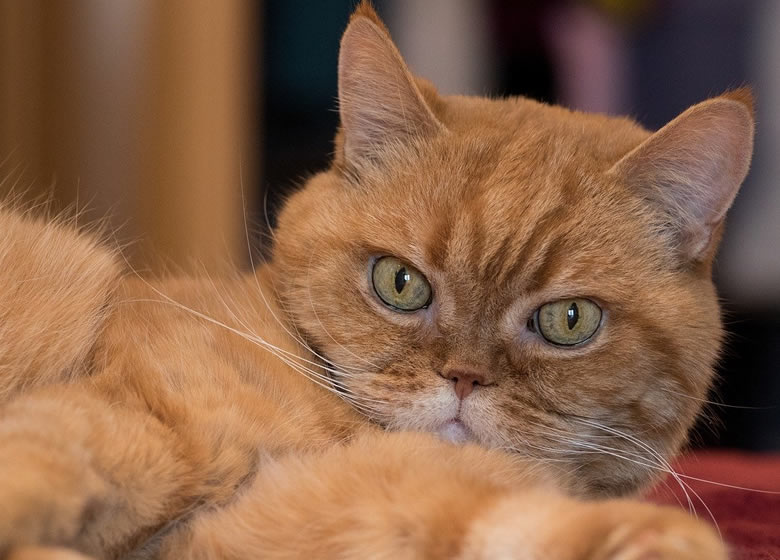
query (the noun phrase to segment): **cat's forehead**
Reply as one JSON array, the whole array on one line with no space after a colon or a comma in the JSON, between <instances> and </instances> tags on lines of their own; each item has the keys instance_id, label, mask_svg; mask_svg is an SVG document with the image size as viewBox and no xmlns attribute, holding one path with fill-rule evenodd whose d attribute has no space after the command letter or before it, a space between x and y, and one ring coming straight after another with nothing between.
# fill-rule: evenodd
<instances>
[{"instance_id":1,"label":"cat's forehead","mask_svg":"<svg viewBox=\"0 0 780 560\"><path fill-rule=\"evenodd\" d=\"M632 216L633 197L621 186L608 179L607 171L617 160L647 137L648 133L628 120L579 114L525 100L503 100L489 101L459 96L451 99L449 110L438 109L449 131L415 150L402 153L374 179L383 185L371 197L371 204L380 209L385 227L372 231L372 238L381 237L386 249L426 266L473 281L475 286L516 281L529 288L564 274L573 277L587 277L582 269L614 258L612 250L595 251L593 247L617 247L629 242L639 245L646 234Z\"/></svg>"},{"instance_id":2,"label":"cat's forehead","mask_svg":"<svg viewBox=\"0 0 780 560\"><path fill-rule=\"evenodd\" d=\"M462 96L446 96L438 108L440 117L448 128L460 135L477 136L486 131L495 132L496 138L512 145L514 149L523 151L538 150L539 155L547 156L564 155L582 159L580 163L594 163L605 165L614 162L649 136L649 132L630 119L569 110L563 107L544 104L527 98L515 97L496 99Z\"/></svg>"},{"instance_id":3,"label":"cat's forehead","mask_svg":"<svg viewBox=\"0 0 780 560\"><path fill-rule=\"evenodd\" d=\"M605 172L621 158L649 136L648 132L629 119L581 113L521 98L489 99L461 96L443 97L435 109L446 130L435 138L429 138L412 150L399 149L386 159L386 165L375 179L390 186L392 193L404 190L407 182L419 190L407 199L414 205L423 197L432 197L442 201L455 197L457 202L481 196L492 198L507 196L513 199L554 196L555 186L576 189L582 178Z\"/></svg>"},{"instance_id":4,"label":"cat's forehead","mask_svg":"<svg viewBox=\"0 0 780 560\"><path fill-rule=\"evenodd\" d=\"M606 191L620 187L602 179L613 164L647 137L648 133L628 120L580 114L522 99L486 100L454 96L447 107L439 110L447 128L445 132L410 149L400 149L387 158L380 171L367 179L368 190L373 191L371 199L392 213L394 209L406 219L418 215L428 223L443 221L464 221L463 215L476 216L487 224L511 221L516 231L526 222L532 222L554 207L563 204L570 206L586 205L591 196L612 196Z\"/></svg>"}]
</instances>

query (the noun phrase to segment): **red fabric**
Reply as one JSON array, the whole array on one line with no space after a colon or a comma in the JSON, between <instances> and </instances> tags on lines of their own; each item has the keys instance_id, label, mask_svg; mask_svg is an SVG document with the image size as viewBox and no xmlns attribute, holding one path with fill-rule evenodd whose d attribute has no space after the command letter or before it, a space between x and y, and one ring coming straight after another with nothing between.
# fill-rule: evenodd
<instances>
[{"instance_id":1,"label":"red fabric","mask_svg":"<svg viewBox=\"0 0 780 560\"><path fill-rule=\"evenodd\" d=\"M726 542L730 545L732 560L780 560L780 454L755 454L715 451L707 451L684 457L676 463L675 470L684 475L718 483L772 492L766 493L727 487L687 478L682 479L700 496L701 501L690 492L698 516L711 522L714 517ZM652 493L649 499L657 503L678 505L678 499L687 510L687 502L677 483L670 477L665 481L671 489L660 483ZM702 500L711 511L712 517L702 505Z\"/></svg>"}]
</instances>

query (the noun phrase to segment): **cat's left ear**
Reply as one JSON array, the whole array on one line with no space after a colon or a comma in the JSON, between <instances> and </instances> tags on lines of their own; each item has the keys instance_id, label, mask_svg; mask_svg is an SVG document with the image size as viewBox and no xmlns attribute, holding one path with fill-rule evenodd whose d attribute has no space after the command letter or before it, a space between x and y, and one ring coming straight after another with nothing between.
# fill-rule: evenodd
<instances>
[{"instance_id":1,"label":"cat's left ear","mask_svg":"<svg viewBox=\"0 0 780 560\"><path fill-rule=\"evenodd\" d=\"M408 142L444 129L428 106L415 80L390 37L389 33L368 2L363 1L356 9L341 40L338 73L339 105L341 121L341 140L344 158L350 163L358 166L381 159L384 151L389 145Z\"/></svg>"},{"instance_id":2,"label":"cat's left ear","mask_svg":"<svg viewBox=\"0 0 780 560\"><path fill-rule=\"evenodd\" d=\"M750 89L742 88L695 105L670 122L621 159L611 170L663 212L666 216L667 227L672 229L676 246L686 261L702 261L710 256L722 221L748 171L752 154L754 133L753 100Z\"/></svg>"}]
</instances>

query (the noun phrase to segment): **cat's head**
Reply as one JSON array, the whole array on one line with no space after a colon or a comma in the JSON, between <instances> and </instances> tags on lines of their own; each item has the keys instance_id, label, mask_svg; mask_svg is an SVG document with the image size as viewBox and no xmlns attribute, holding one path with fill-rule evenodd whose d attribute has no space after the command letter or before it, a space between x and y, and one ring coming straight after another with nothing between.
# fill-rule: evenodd
<instances>
[{"instance_id":1,"label":"cat's head","mask_svg":"<svg viewBox=\"0 0 780 560\"><path fill-rule=\"evenodd\" d=\"M595 495L633 491L663 470L665 460L680 448L710 386L723 332L710 270L725 214L747 172L752 150L753 124L750 92L740 90L693 106L655 134L626 119L583 114L521 98L495 99L439 95L430 84L412 76L375 13L361 4L343 36L339 64L340 126L332 168L311 178L288 202L280 216L272 264L277 286L297 328L334 365L334 384L373 420L391 429L423 430L533 456L573 476L581 490Z\"/></svg>"}]
</instances>

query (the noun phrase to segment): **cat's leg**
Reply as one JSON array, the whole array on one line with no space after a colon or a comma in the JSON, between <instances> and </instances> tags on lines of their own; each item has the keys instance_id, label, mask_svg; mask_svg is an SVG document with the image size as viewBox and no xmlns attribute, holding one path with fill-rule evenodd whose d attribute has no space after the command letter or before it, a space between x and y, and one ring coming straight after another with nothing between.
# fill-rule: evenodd
<instances>
[{"instance_id":1,"label":"cat's leg","mask_svg":"<svg viewBox=\"0 0 780 560\"><path fill-rule=\"evenodd\" d=\"M582 502L565 497L540 475L541 466L530 467L503 453L471 446L456 447L420 434L378 434L320 454L272 461L264 465L254 483L230 507L201 515L163 544L163 558L239 560L245 558L458 558L464 560L519 558L540 560L725 559L725 552L712 529L678 511L630 501Z\"/></svg>"},{"instance_id":2,"label":"cat's leg","mask_svg":"<svg viewBox=\"0 0 780 560\"><path fill-rule=\"evenodd\" d=\"M70 380L84 372L83 364L88 358L110 308L109 304L121 273L115 254L100 245L94 236L77 231L76 227L61 220L45 220L0 205L0 365L0 405L20 392L37 386Z\"/></svg>"},{"instance_id":3,"label":"cat's leg","mask_svg":"<svg viewBox=\"0 0 780 560\"><path fill-rule=\"evenodd\" d=\"M20 547L37 545L69 547L99 557L107 557L132 546L165 523L186 511L198 497L202 489L194 465L209 461L207 450L198 450L145 411L110 402L94 392L86 381L80 384L53 385L22 395L0 409L0 553Z\"/></svg>"},{"instance_id":4,"label":"cat's leg","mask_svg":"<svg viewBox=\"0 0 780 560\"><path fill-rule=\"evenodd\" d=\"M558 494L529 490L511 493L475 520L457 558L464 560L486 560L510 558L557 560L727 560L727 553L724 545L713 528L676 508L657 506L634 500L613 500L585 502L570 499Z\"/></svg>"},{"instance_id":5,"label":"cat's leg","mask_svg":"<svg viewBox=\"0 0 780 560\"><path fill-rule=\"evenodd\" d=\"M70 549L49 547L40 547L35 546L31 547L25 547L12 550L5 560L90 560L90 558Z\"/></svg>"}]
</instances>

